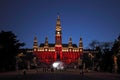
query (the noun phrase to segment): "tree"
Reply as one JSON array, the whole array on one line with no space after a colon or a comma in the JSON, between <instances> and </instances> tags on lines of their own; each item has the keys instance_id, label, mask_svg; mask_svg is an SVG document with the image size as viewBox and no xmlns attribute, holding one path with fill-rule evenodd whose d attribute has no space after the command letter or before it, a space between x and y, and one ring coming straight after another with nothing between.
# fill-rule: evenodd
<instances>
[{"instance_id":1,"label":"tree","mask_svg":"<svg viewBox=\"0 0 120 80\"><path fill-rule=\"evenodd\" d=\"M113 45L112 50L113 55L117 57L117 61L118 71L120 74L120 34L116 40L115 40Z\"/></svg>"},{"instance_id":2,"label":"tree","mask_svg":"<svg viewBox=\"0 0 120 80\"><path fill-rule=\"evenodd\" d=\"M102 58L100 66L102 71L112 72L113 68L113 62L112 57L113 53L107 49L105 50L104 51L104 55L103 53Z\"/></svg>"},{"instance_id":3,"label":"tree","mask_svg":"<svg viewBox=\"0 0 120 80\"><path fill-rule=\"evenodd\" d=\"M113 42L101 42L100 45L102 50L106 49L110 50L112 48L113 44Z\"/></svg>"},{"instance_id":4,"label":"tree","mask_svg":"<svg viewBox=\"0 0 120 80\"><path fill-rule=\"evenodd\" d=\"M100 42L96 40L93 40L89 45L92 50L93 48L93 50L97 48L95 47L98 47L102 50L107 49L111 49L113 45L113 42Z\"/></svg>"},{"instance_id":5,"label":"tree","mask_svg":"<svg viewBox=\"0 0 120 80\"><path fill-rule=\"evenodd\" d=\"M19 50L19 48L25 45L24 43L20 43L19 40L16 39L17 37L15 34L10 31L6 31L5 33L5 31L1 31L0 34L0 58L1 56L0 61L0 71L3 71L10 70L14 69L15 65L15 57L17 54Z\"/></svg>"},{"instance_id":6,"label":"tree","mask_svg":"<svg viewBox=\"0 0 120 80\"><path fill-rule=\"evenodd\" d=\"M97 63L97 66L101 68L99 69L103 71L107 71L111 72L112 70L113 65L112 67L113 62L112 59L112 55L113 55L111 51L109 51L111 48L113 44L112 42L100 42L96 40L93 40L89 45L92 49L98 51L98 54L97 52L96 56L94 60L94 63Z\"/></svg>"},{"instance_id":7,"label":"tree","mask_svg":"<svg viewBox=\"0 0 120 80\"><path fill-rule=\"evenodd\" d=\"M113 53L116 55L120 54L120 34L118 38L118 39L114 41L114 42L112 49Z\"/></svg>"},{"instance_id":8,"label":"tree","mask_svg":"<svg viewBox=\"0 0 120 80\"><path fill-rule=\"evenodd\" d=\"M93 50L99 45L99 42L97 40L93 40L89 45Z\"/></svg>"}]
</instances>

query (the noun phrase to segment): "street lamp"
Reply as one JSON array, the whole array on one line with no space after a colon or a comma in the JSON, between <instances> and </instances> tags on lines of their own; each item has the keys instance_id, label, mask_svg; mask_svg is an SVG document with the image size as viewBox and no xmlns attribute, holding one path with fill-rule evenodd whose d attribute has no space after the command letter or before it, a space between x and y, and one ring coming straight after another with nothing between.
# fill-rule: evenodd
<instances>
[{"instance_id":1,"label":"street lamp","mask_svg":"<svg viewBox=\"0 0 120 80\"><path fill-rule=\"evenodd\" d=\"M114 71L116 74L118 69L117 62L117 56L114 55L113 59L114 61Z\"/></svg>"},{"instance_id":2,"label":"street lamp","mask_svg":"<svg viewBox=\"0 0 120 80\"><path fill-rule=\"evenodd\" d=\"M84 68L85 70L85 65L83 63L83 55L81 55L81 59L79 56L78 61L78 65L80 72L80 73L83 77Z\"/></svg>"},{"instance_id":3,"label":"street lamp","mask_svg":"<svg viewBox=\"0 0 120 80\"><path fill-rule=\"evenodd\" d=\"M94 59L93 61L94 55L93 57L92 53L90 53L88 54L92 62L92 70L94 70Z\"/></svg>"}]
</instances>

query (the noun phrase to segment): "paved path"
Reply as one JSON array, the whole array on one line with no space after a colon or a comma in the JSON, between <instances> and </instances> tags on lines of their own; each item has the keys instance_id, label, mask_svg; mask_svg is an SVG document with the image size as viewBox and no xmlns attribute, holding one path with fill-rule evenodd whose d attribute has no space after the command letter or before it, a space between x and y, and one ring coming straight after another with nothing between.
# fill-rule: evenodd
<instances>
[{"instance_id":1,"label":"paved path","mask_svg":"<svg viewBox=\"0 0 120 80\"><path fill-rule=\"evenodd\" d=\"M40 72L31 71L27 72L24 76L22 72L12 72L0 73L0 80L120 80L120 74L107 73L99 72L89 72L84 74L84 76L83 76L77 71L62 72Z\"/></svg>"},{"instance_id":2,"label":"paved path","mask_svg":"<svg viewBox=\"0 0 120 80\"><path fill-rule=\"evenodd\" d=\"M21 73L15 72L8 72L6 73L0 74L0 80L82 80L83 77L78 73L68 72L27 72L24 76L24 74L20 72Z\"/></svg>"},{"instance_id":3,"label":"paved path","mask_svg":"<svg viewBox=\"0 0 120 80\"><path fill-rule=\"evenodd\" d=\"M91 78L95 80L120 80L120 74L113 73L101 72L88 72L90 73L85 73L85 76L89 78Z\"/></svg>"}]
</instances>

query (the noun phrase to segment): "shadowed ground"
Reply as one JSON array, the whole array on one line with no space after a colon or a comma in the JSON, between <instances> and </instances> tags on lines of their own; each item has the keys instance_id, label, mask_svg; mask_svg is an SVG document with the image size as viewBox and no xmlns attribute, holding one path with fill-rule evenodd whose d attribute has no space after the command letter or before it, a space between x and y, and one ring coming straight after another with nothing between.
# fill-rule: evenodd
<instances>
[{"instance_id":1,"label":"shadowed ground","mask_svg":"<svg viewBox=\"0 0 120 80\"><path fill-rule=\"evenodd\" d=\"M92 72L84 73L84 75L82 75L78 72L80 71L72 71L62 72L58 71L54 72L40 72L42 71L37 72L33 71L29 71L29 73L27 70L26 74L22 74L24 73L21 71L19 72L12 72L0 73L0 80L120 80L120 74L109 73L97 72Z\"/></svg>"}]
</instances>

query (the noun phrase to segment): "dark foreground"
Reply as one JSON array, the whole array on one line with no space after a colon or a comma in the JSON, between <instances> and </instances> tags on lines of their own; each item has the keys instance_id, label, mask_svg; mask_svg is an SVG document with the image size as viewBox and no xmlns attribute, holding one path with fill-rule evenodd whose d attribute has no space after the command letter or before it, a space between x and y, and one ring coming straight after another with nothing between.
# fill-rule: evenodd
<instances>
[{"instance_id":1,"label":"dark foreground","mask_svg":"<svg viewBox=\"0 0 120 80\"><path fill-rule=\"evenodd\" d=\"M61 72L56 71L58 72L40 72L28 71L30 72L26 72L26 74L24 74L21 72L14 72L0 73L0 80L120 80L120 74L106 73L96 72L92 72L84 73L84 75L82 75L78 72L80 71L75 71Z\"/></svg>"}]
</instances>

